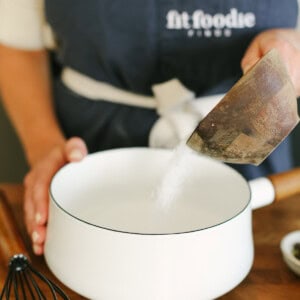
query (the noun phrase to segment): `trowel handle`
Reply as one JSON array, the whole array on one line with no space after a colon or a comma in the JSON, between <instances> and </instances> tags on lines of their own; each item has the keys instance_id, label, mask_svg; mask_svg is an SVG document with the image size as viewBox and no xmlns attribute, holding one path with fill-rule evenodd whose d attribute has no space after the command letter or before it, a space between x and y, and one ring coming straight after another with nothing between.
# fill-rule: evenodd
<instances>
[{"instance_id":1,"label":"trowel handle","mask_svg":"<svg viewBox=\"0 0 300 300\"><path fill-rule=\"evenodd\" d=\"M285 198L290 197L296 194L300 193L300 168L296 168L289 171L272 175L268 176L272 183L275 191L275 201L284 199Z\"/></svg>"}]
</instances>

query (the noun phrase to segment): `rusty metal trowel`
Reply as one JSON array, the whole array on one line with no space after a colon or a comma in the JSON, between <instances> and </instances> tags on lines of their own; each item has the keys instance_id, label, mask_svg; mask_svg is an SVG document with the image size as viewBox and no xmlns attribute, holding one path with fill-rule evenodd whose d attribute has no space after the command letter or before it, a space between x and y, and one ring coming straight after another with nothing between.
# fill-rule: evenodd
<instances>
[{"instance_id":1,"label":"rusty metal trowel","mask_svg":"<svg viewBox=\"0 0 300 300\"><path fill-rule=\"evenodd\" d=\"M271 50L250 69L230 90L216 106L199 124L188 140L186 144L196 151L225 162L258 165L278 146L299 122L299 117L297 111L297 102L295 90L287 73L285 66L276 50Z\"/></svg>"}]
</instances>

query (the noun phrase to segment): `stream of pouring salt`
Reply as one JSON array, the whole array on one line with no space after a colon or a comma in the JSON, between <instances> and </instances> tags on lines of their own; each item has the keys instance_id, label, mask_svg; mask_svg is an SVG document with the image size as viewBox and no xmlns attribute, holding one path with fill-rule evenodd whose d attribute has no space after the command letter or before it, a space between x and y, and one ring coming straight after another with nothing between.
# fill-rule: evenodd
<instances>
[{"instance_id":1,"label":"stream of pouring salt","mask_svg":"<svg viewBox=\"0 0 300 300\"><path fill-rule=\"evenodd\" d=\"M170 209L172 205L178 198L183 188L184 183L187 179L192 167L187 162L189 155L192 151L185 143L181 143L175 148L169 163L165 172L163 175L158 187L155 190L153 196L156 200L157 208L162 210L166 212Z\"/></svg>"}]
</instances>

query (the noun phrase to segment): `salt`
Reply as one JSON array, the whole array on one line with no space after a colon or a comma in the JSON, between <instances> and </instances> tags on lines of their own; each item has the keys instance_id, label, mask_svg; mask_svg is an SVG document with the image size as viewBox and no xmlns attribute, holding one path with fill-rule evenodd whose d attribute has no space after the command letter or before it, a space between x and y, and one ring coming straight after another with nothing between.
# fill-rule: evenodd
<instances>
[{"instance_id":1,"label":"salt","mask_svg":"<svg viewBox=\"0 0 300 300\"><path fill-rule=\"evenodd\" d=\"M171 208L173 202L175 202L179 197L184 185L185 180L187 179L190 172L192 166L187 163L189 156L192 151L185 143L181 143L175 148L169 163L165 172L162 177L162 179L154 193L155 200L157 203L158 208L167 211Z\"/></svg>"}]
</instances>

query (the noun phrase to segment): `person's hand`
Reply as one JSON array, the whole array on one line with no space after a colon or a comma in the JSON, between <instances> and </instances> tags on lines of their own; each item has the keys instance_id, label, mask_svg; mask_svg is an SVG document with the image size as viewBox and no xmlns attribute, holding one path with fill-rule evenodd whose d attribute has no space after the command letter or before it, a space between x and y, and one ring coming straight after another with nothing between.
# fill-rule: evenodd
<instances>
[{"instance_id":1,"label":"person's hand","mask_svg":"<svg viewBox=\"0 0 300 300\"><path fill-rule=\"evenodd\" d=\"M64 145L58 146L50 151L44 158L32 166L32 168L26 176L24 181L25 191L24 208L26 228L32 240L34 254L40 255L43 253L44 243L46 235L46 227L48 215L48 201L49 203L48 195L50 182L54 174L64 165L69 162L79 161L87 155L87 149L85 143L79 138L75 137L66 141Z\"/></svg>"},{"instance_id":2,"label":"person's hand","mask_svg":"<svg viewBox=\"0 0 300 300\"><path fill-rule=\"evenodd\" d=\"M292 29L271 29L273 30L268 30L261 33L256 36L247 49L241 62L241 66L245 74L264 54L265 54L273 48L277 49L287 68L289 74L294 85L298 97L300 94L300 32Z\"/></svg>"}]
</instances>

